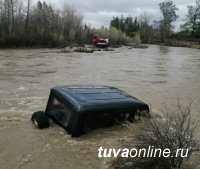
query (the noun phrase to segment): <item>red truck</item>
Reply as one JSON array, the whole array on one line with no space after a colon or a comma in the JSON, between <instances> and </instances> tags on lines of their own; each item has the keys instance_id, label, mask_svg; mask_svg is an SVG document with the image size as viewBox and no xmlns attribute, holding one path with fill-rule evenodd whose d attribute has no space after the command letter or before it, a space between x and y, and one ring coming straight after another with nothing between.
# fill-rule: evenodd
<instances>
[{"instance_id":1,"label":"red truck","mask_svg":"<svg viewBox=\"0 0 200 169\"><path fill-rule=\"evenodd\" d=\"M108 37L104 36L101 36L95 35L92 40L94 45L97 47L107 47L108 45Z\"/></svg>"}]
</instances>

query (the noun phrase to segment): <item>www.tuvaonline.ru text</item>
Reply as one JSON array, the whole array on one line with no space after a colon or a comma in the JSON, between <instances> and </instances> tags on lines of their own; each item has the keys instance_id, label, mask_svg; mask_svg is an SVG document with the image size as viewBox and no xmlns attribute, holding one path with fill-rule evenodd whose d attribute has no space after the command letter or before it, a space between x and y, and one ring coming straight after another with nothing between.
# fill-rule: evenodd
<instances>
[{"instance_id":1,"label":"www.tuvaonline.ru text","mask_svg":"<svg viewBox=\"0 0 200 169\"><path fill-rule=\"evenodd\" d=\"M173 154L176 158L177 157L187 158L188 156L188 149L176 149L175 153L172 154L170 149L166 148L162 150L163 149L157 148L153 147L155 146L150 146L147 148L139 148L141 149L134 148L130 149L126 148L121 149L109 148L103 148L101 145L98 150L98 156L99 158L120 157L126 158L129 157L133 158L140 157L162 157L166 158L173 157Z\"/></svg>"}]
</instances>

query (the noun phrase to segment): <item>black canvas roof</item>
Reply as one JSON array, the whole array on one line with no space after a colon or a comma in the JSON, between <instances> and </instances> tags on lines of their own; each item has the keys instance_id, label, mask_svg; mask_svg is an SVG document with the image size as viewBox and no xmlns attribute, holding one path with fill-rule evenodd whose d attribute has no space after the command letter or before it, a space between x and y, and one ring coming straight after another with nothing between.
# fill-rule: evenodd
<instances>
[{"instance_id":1,"label":"black canvas roof","mask_svg":"<svg viewBox=\"0 0 200 169\"><path fill-rule=\"evenodd\" d=\"M111 110L134 111L138 109L142 110L144 109L149 110L149 109L148 105L132 96L131 96L124 92L116 88L107 86L59 86L52 88L50 91L64 103L70 103L76 111L81 113L91 111Z\"/></svg>"}]
</instances>

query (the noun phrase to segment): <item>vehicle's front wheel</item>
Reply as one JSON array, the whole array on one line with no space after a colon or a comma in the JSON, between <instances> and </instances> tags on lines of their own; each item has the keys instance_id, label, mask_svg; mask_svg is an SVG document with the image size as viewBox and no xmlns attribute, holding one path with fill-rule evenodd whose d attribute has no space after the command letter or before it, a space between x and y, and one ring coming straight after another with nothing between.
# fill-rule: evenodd
<instances>
[{"instance_id":1,"label":"vehicle's front wheel","mask_svg":"<svg viewBox=\"0 0 200 169\"><path fill-rule=\"evenodd\" d=\"M39 112L34 112L31 118L32 121L35 126L40 129L47 128L49 127L49 122L47 117L43 111L37 111Z\"/></svg>"}]
</instances>

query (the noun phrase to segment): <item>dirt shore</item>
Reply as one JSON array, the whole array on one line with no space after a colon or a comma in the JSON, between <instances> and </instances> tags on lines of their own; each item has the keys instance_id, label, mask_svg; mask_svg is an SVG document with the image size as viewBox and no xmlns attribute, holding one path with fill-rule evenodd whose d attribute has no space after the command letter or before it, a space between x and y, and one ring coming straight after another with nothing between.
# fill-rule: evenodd
<instances>
[{"instance_id":1,"label":"dirt shore","mask_svg":"<svg viewBox=\"0 0 200 169\"><path fill-rule=\"evenodd\" d=\"M200 43L198 42L183 41L177 40L167 40L164 44L160 44L166 46L181 47L191 48L200 49Z\"/></svg>"}]
</instances>

